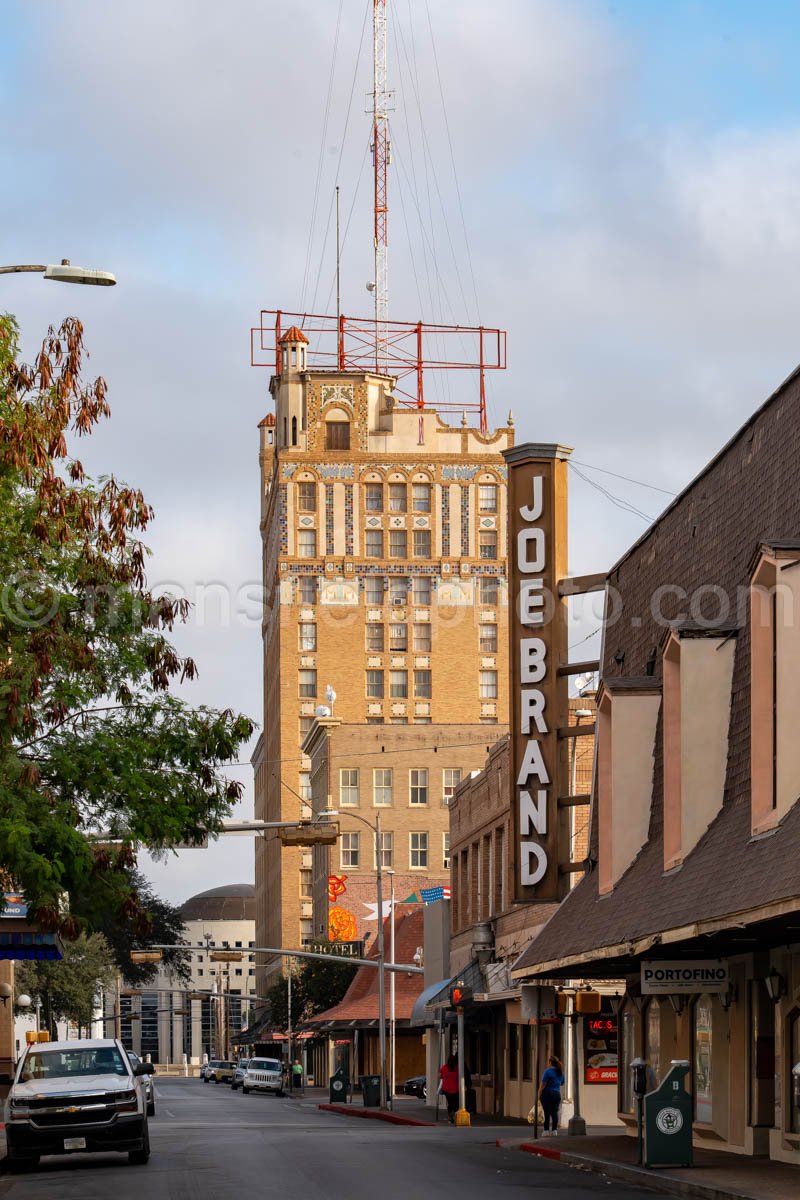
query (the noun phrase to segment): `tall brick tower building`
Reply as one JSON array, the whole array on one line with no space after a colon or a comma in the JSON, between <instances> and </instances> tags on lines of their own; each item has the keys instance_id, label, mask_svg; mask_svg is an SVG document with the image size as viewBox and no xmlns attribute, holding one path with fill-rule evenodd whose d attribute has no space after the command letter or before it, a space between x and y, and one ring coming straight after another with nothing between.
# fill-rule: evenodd
<instances>
[{"instance_id":1,"label":"tall brick tower building","mask_svg":"<svg viewBox=\"0 0 800 1200\"><path fill-rule=\"evenodd\" d=\"M394 396L395 378L362 370L311 367L306 334L294 327L278 338L276 366L269 388L276 407L260 424L261 512L264 587L264 729L254 754L256 819L293 820L310 813L310 763L300 750L329 684L335 689L334 716L346 724L373 725L396 723L418 727L419 745L429 752L445 734L452 746L456 727L507 722L506 468L501 452L514 443L512 425L485 433L468 426L465 413L459 425L446 425L434 407L407 408ZM256 842L256 944L293 947L320 935L312 923L312 850L282 848L276 836ZM403 782L374 774L392 764L361 760L361 810L368 819L374 804L441 808L457 776L426 770L424 791L406 756L398 766ZM354 781L349 777L331 783L334 805L347 802ZM258 967L257 992L262 996L280 962ZM411 850L397 845L397 868L406 873ZM469 754L464 776L475 766Z\"/></svg>"}]
</instances>

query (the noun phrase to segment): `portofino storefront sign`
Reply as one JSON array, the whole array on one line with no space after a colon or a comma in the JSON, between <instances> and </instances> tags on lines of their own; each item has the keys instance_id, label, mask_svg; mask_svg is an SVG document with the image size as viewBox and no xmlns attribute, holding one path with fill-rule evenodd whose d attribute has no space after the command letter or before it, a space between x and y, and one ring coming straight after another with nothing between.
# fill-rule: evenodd
<instances>
[{"instance_id":1,"label":"portofino storefront sign","mask_svg":"<svg viewBox=\"0 0 800 1200\"><path fill-rule=\"evenodd\" d=\"M725 993L729 985L728 961L719 959L703 960L684 959L675 961L642 961L641 966L641 991L643 995Z\"/></svg>"}]
</instances>

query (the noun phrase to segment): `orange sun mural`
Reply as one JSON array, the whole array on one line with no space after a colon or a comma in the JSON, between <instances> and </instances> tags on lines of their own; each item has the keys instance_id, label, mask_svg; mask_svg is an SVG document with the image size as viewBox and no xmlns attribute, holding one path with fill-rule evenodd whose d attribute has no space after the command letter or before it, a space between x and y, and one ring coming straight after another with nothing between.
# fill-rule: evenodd
<instances>
[{"instance_id":1,"label":"orange sun mural","mask_svg":"<svg viewBox=\"0 0 800 1200\"><path fill-rule=\"evenodd\" d=\"M329 910L329 937L331 941L351 941L357 939L357 926L355 916L350 912L339 906L335 906Z\"/></svg>"}]
</instances>

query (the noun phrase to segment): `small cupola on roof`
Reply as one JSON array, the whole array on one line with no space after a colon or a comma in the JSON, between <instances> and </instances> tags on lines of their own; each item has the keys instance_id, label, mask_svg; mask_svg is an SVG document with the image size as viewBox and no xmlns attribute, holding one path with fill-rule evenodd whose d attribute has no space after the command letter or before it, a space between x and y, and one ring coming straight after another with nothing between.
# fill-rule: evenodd
<instances>
[{"instance_id":1,"label":"small cupola on roof","mask_svg":"<svg viewBox=\"0 0 800 1200\"><path fill-rule=\"evenodd\" d=\"M293 326L280 338L281 352L281 361L282 373L287 373L305 370L308 339L299 328Z\"/></svg>"}]
</instances>

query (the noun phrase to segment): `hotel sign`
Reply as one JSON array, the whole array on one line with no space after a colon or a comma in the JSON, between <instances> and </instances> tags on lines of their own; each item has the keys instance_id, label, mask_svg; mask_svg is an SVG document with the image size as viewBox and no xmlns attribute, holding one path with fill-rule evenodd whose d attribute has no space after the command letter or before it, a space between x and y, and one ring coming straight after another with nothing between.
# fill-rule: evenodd
<instances>
[{"instance_id":1,"label":"hotel sign","mask_svg":"<svg viewBox=\"0 0 800 1200\"><path fill-rule=\"evenodd\" d=\"M723 993L727 991L729 984L728 961L719 959L703 960L684 959L675 961L642 961L641 966L641 995Z\"/></svg>"},{"instance_id":2,"label":"hotel sign","mask_svg":"<svg viewBox=\"0 0 800 1200\"><path fill-rule=\"evenodd\" d=\"M567 575L567 460L571 450L558 445L524 444L504 453L509 469L509 584L511 769L514 870L513 895L517 903L559 900L564 889L558 865L569 856L569 841L563 835L558 807L559 747L557 730L567 724L567 678L558 675L559 663L567 661L566 601L558 596L558 582Z\"/></svg>"}]
</instances>

